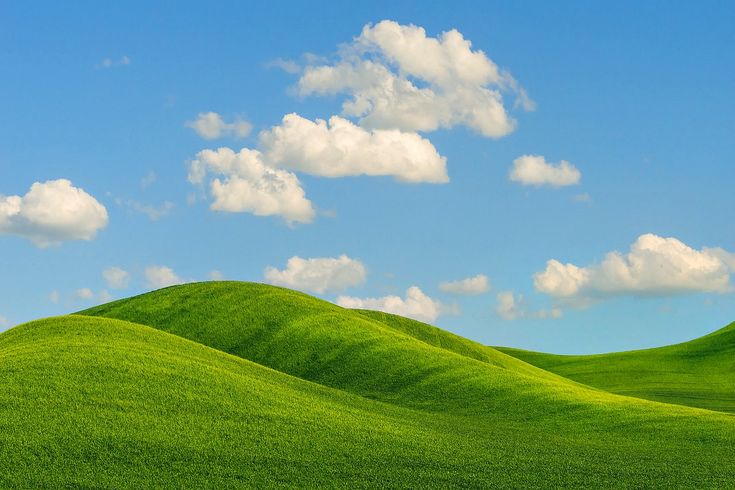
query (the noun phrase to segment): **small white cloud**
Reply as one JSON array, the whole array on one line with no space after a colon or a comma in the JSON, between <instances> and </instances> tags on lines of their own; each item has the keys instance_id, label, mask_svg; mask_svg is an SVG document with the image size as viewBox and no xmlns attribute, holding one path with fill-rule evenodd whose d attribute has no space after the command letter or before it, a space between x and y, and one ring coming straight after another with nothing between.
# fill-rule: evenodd
<instances>
[{"instance_id":1,"label":"small white cloud","mask_svg":"<svg viewBox=\"0 0 735 490\"><path fill-rule=\"evenodd\" d=\"M166 201L159 206L156 206L148 204L144 204L134 200L121 201L121 204L138 213L145 215L152 221L157 221L166 216L174 209L175 205L171 201Z\"/></svg>"},{"instance_id":2,"label":"small white cloud","mask_svg":"<svg viewBox=\"0 0 735 490\"><path fill-rule=\"evenodd\" d=\"M106 303L112 301L112 296L108 290L104 289L102 290L101 290L98 296L100 303Z\"/></svg>"},{"instance_id":3,"label":"small white cloud","mask_svg":"<svg viewBox=\"0 0 735 490\"><path fill-rule=\"evenodd\" d=\"M123 56L117 59L111 58L104 58L97 66L97 68L107 69L112 68L118 67L127 66L131 64L131 59L127 56Z\"/></svg>"},{"instance_id":4,"label":"small white cloud","mask_svg":"<svg viewBox=\"0 0 735 490\"><path fill-rule=\"evenodd\" d=\"M496 312L503 320L515 320L525 318L550 319L557 319L562 317L563 313L561 309L557 307L549 308L551 309L530 310L522 295L517 295L512 291L503 291L497 294L497 301Z\"/></svg>"},{"instance_id":5,"label":"small white cloud","mask_svg":"<svg viewBox=\"0 0 735 490\"><path fill-rule=\"evenodd\" d=\"M185 281L176 274L173 269L165 266L150 266L146 268L144 273L148 286L153 289L158 289L179 284L183 284Z\"/></svg>"},{"instance_id":6,"label":"small white cloud","mask_svg":"<svg viewBox=\"0 0 735 490\"><path fill-rule=\"evenodd\" d=\"M49 295L49 301L54 304L58 304L60 301L60 294L57 290L53 290Z\"/></svg>"},{"instance_id":7,"label":"small white cloud","mask_svg":"<svg viewBox=\"0 0 735 490\"><path fill-rule=\"evenodd\" d=\"M621 295L652 295L661 296L697 292L709 292L724 293L732 290L730 275L734 271L731 253L719 248L693 249L674 237L664 238L651 233L640 236L625 255L615 251L608 253L602 262L583 267L568 263L564 264L557 260L549 260L545 270L534 275L534 285L536 290L573 303L584 304L592 300Z\"/></svg>"},{"instance_id":8,"label":"small white cloud","mask_svg":"<svg viewBox=\"0 0 735 490\"><path fill-rule=\"evenodd\" d=\"M577 194L572 197L572 200L576 202L584 203L588 203L592 201L592 199L589 193L585 192L583 193Z\"/></svg>"},{"instance_id":9,"label":"small white cloud","mask_svg":"<svg viewBox=\"0 0 735 490\"><path fill-rule=\"evenodd\" d=\"M447 281L440 283L439 288L441 291L452 294L469 295L475 295L482 294L490 290L489 279L483 274L479 274L475 276L453 281Z\"/></svg>"},{"instance_id":10,"label":"small white cloud","mask_svg":"<svg viewBox=\"0 0 735 490\"><path fill-rule=\"evenodd\" d=\"M111 266L103 270L102 274L109 288L114 289L123 289L128 286L130 278L130 274L122 268Z\"/></svg>"},{"instance_id":11,"label":"small white cloud","mask_svg":"<svg viewBox=\"0 0 735 490\"><path fill-rule=\"evenodd\" d=\"M0 196L0 234L16 235L28 238L40 247L55 245L68 240L91 240L99 230L105 227L108 222L107 210L93 197L86 193L83 189L74 187L69 180L59 179L42 183L36 182L24 196Z\"/></svg>"},{"instance_id":12,"label":"small white cloud","mask_svg":"<svg viewBox=\"0 0 735 490\"><path fill-rule=\"evenodd\" d=\"M10 321L4 316L0 315L0 328L4 329L10 326Z\"/></svg>"},{"instance_id":13,"label":"small white cloud","mask_svg":"<svg viewBox=\"0 0 735 490\"><path fill-rule=\"evenodd\" d=\"M94 294L92 290L89 288L80 288L82 289L77 289L74 294L74 295L77 299L84 300L89 300L94 298Z\"/></svg>"},{"instance_id":14,"label":"small white cloud","mask_svg":"<svg viewBox=\"0 0 735 490\"><path fill-rule=\"evenodd\" d=\"M542 186L559 187L579 184L581 177L581 172L573 165L567 161L563 160L558 164L547 163L543 156L533 155L524 155L514 160L509 176L510 180L526 186Z\"/></svg>"},{"instance_id":15,"label":"small white cloud","mask_svg":"<svg viewBox=\"0 0 735 490\"><path fill-rule=\"evenodd\" d=\"M157 178L157 174L152 170L151 169L141 180L140 185L142 189L146 189L151 186L156 182Z\"/></svg>"},{"instance_id":16,"label":"small white cloud","mask_svg":"<svg viewBox=\"0 0 735 490\"><path fill-rule=\"evenodd\" d=\"M287 73L292 74L296 74L301 72L301 66L296 62L292 60L277 58L265 64L267 68L277 68L282 70Z\"/></svg>"},{"instance_id":17,"label":"small white cloud","mask_svg":"<svg viewBox=\"0 0 735 490\"><path fill-rule=\"evenodd\" d=\"M336 304L345 308L358 309L365 309L382 311L414 319L425 322L434 322L441 314L449 312L455 313L454 308L447 308L438 301L433 299L428 296L418 287L412 285L406 292L405 298L393 295L376 298L361 298L345 296L339 296L336 300Z\"/></svg>"},{"instance_id":18,"label":"small white cloud","mask_svg":"<svg viewBox=\"0 0 735 490\"><path fill-rule=\"evenodd\" d=\"M248 136L252 130L252 124L247 121L238 118L229 123L225 122L223 118L216 112L207 112L205 113L199 113L196 119L185 123L185 126L191 128L201 137L208 140L216 139L227 136L239 138L243 138Z\"/></svg>"},{"instance_id":19,"label":"small white cloud","mask_svg":"<svg viewBox=\"0 0 735 490\"><path fill-rule=\"evenodd\" d=\"M275 169L265 164L260 153L255 150L243 149L237 153L228 148L220 148L216 150L202 150L190 164L188 179L192 184L202 184L209 173L223 176L223 178L210 178L209 189L214 199L210 207L212 210L228 212L247 212L260 216L281 216L288 222L310 223L316 214L311 202L306 197L300 182L294 174L285 170Z\"/></svg>"},{"instance_id":20,"label":"small white cloud","mask_svg":"<svg viewBox=\"0 0 735 490\"><path fill-rule=\"evenodd\" d=\"M454 28L435 37L428 36L422 27L385 20L375 25L364 25L361 35L340 49L341 57L333 65L321 60L313 60L303 71L298 83L299 95L328 95L347 94L349 98L343 104L343 113L348 116L359 117L361 125L368 128L397 129L408 131L429 131L461 125L466 126L485 136L496 138L507 135L515 129L515 121L508 115L503 103L503 93L508 92L517 94L519 107L533 109L535 104L508 72L502 70L480 50L473 50L471 42Z\"/></svg>"},{"instance_id":21,"label":"small white cloud","mask_svg":"<svg viewBox=\"0 0 735 490\"><path fill-rule=\"evenodd\" d=\"M512 291L504 291L497 294L497 304L496 311L500 317L506 320L514 320L524 316L523 310L520 305L523 296L516 297Z\"/></svg>"},{"instance_id":22,"label":"small white cloud","mask_svg":"<svg viewBox=\"0 0 735 490\"><path fill-rule=\"evenodd\" d=\"M333 116L327 121L319 119L311 121L293 113L283 117L282 124L260 134L260 142L265 161L274 167L290 169L324 177L338 177L363 175L374 176L392 176L401 182L420 183L445 183L449 181L446 169L446 158L440 155L430 141L415 133L409 133L398 130L378 130L368 131L341 117Z\"/></svg>"},{"instance_id":23,"label":"small white cloud","mask_svg":"<svg viewBox=\"0 0 735 490\"><path fill-rule=\"evenodd\" d=\"M214 281L220 281L224 280L224 275L218 270L213 270L209 272L208 276L209 280Z\"/></svg>"},{"instance_id":24,"label":"small white cloud","mask_svg":"<svg viewBox=\"0 0 735 490\"><path fill-rule=\"evenodd\" d=\"M320 294L327 292L338 292L364 283L366 276L366 269L362 262L344 255L335 258L331 257L312 258L306 259L296 256L290 258L287 263L286 268L282 270L269 266L265 271L265 280L272 284Z\"/></svg>"}]
</instances>

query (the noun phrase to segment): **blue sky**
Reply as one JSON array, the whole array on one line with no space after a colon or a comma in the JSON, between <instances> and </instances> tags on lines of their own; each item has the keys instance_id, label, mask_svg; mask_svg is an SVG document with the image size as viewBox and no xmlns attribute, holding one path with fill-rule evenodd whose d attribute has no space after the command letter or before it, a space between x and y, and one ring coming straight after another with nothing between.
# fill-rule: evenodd
<instances>
[{"instance_id":1,"label":"blue sky","mask_svg":"<svg viewBox=\"0 0 735 490\"><path fill-rule=\"evenodd\" d=\"M39 317L68 313L111 298L127 297L167 283L214 278L271 282L297 288L345 305L381 308L421 318L480 342L562 353L602 352L661 345L696 337L735 320L734 142L735 8L730 2L618 2L605 8L585 2L460 2L449 6L386 2L339 5L323 2L253 6L240 3L198 4L76 2L72 4L7 2L0 6L0 148L0 330ZM277 181L278 193L249 194L234 183L259 185ZM385 92L385 80L414 92ZM357 98L367 102L355 110L343 105ZM415 91L427 102L413 107ZM218 199L212 182L224 184Z\"/></svg>"}]
</instances>

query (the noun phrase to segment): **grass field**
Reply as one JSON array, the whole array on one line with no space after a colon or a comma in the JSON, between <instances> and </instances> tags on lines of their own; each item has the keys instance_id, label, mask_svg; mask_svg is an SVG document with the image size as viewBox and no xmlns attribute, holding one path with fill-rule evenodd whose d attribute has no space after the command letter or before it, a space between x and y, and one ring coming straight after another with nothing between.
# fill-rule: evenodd
<instances>
[{"instance_id":1,"label":"grass field","mask_svg":"<svg viewBox=\"0 0 735 490\"><path fill-rule=\"evenodd\" d=\"M497 349L529 363L573 380L611 392L664 402L735 413L735 322L723 328L706 336L680 344L651 349L598 355L574 356L553 355L507 348Z\"/></svg>"},{"instance_id":2,"label":"grass field","mask_svg":"<svg viewBox=\"0 0 735 490\"><path fill-rule=\"evenodd\" d=\"M79 314L30 322L0 335L0 487L162 487L197 488L298 486L305 487L506 487L723 488L735 486L735 415L623 396L587 386L491 348L422 323L382 313L344 309L298 292L259 284L220 282L177 286L100 306ZM721 341L711 339L713 353Z\"/></svg>"}]
</instances>

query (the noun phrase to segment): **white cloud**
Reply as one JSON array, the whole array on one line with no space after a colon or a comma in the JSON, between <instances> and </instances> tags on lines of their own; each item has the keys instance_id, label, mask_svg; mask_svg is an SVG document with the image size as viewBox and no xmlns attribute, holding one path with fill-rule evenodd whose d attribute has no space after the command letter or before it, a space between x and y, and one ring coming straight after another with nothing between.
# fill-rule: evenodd
<instances>
[{"instance_id":1,"label":"white cloud","mask_svg":"<svg viewBox=\"0 0 735 490\"><path fill-rule=\"evenodd\" d=\"M141 188L145 189L151 186L156 182L157 178L157 174L152 170L142 178L140 183L141 187Z\"/></svg>"},{"instance_id":2,"label":"white cloud","mask_svg":"<svg viewBox=\"0 0 735 490\"><path fill-rule=\"evenodd\" d=\"M39 247L54 245L67 240L91 240L97 232L108 224L107 209L81 188L73 187L69 180L59 179L41 183L35 182L25 196L0 196L0 234L18 235L30 239Z\"/></svg>"},{"instance_id":3,"label":"white cloud","mask_svg":"<svg viewBox=\"0 0 735 490\"><path fill-rule=\"evenodd\" d=\"M101 303L106 303L112 301L112 296L108 290L104 289L102 290L101 290L98 296Z\"/></svg>"},{"instance_id":4,"label":"white cloud","mask_svg":"<svg viewBox=\"0 0 735 490\"><path fill-rule=\"evenodd\" d=\"M514 130L516 124L504 109L502 92L511 92L518 95L517 105L531 111L535 105L510 74L502 70L480 50L473 50L470 42L454 29L443 33L436 38L428 36L422 27L385 20L375 25L366 25L359 36L350 44L342 46L340 59L332 64L321 64L317 61L304 69L298 84L298 92L302 95L330 95L344 93L352 97L343 104L343 114L360 118L360 124L369 128L386 128L413 131L430 131L462 124L488 137L503 137Z\"/></svg>"},{"instance_id":5,"label":"white cloud","mask_svg":"<svg viewBox=\"0 0 735 490\"><path fill-rule=\"evenodd\" d=\"M103 270L102 274L109 288L116 289L123 289L127 287L129 283L130 278L130 274L122 268L111 266Z\"/></svg>"},{"instance_id":6,"label":"white cloud","mask_svg":"<svg viewBox=\"0 0 735 490\"><path fill-rule=\"evenodd\" d=\"M446 313L448 309L438 301L427 296L419 287L413 286L406 291L405 299L394 295L377 298L361 298L345 296L339 296L336 300L336 304L345 308L368 309L381 311L415 319L420 321L429 322L435 321L441 314ZM451 308L448 311L456 314L456 308Z\"/></svg>"},{"instance_id":7,"label":"white cloud","mask_svg":"<svg viewBox=\"0 0 735 490\"><path fill-rule=\"evenodd\" d=\"M548 309L530 310L522 295L517 295L512 291L502 291L496 296L497 301L496 312L500 317L506 320L514 320L524 318L551 319L557 319L562 317L563 313L560 308L556 307Z\"/></svg>"},{"instance_id":8,"label":"white cloud","mask_svg":"<svg viewBox=\"0 0 735 490\"><path fill-rule=\"evenodd\" d=\"M497 294L497 304L496 311L501 318L508 320L513 320L523 316L522 310L519 304L522 298L523 297L516 297L512 291L504 291Z\"/></svg>"},{"instance_id":9,"label":"white cloud","mask_svg":"<svg viewBox=\"0 0 735 490\"><path fill-rule=\"evenodd\" d=\"M430 142L415 133L408 133L397 130L380 130L368 131L339 116L330 117L329 122L319 119L312 121L295 114L289 114L283 117L282 124L260 134L260 143L265 160L273 167L285 168L325 177L338 177L364 175L375 176L394 176L398 181L414 183L424 182L435 183L445 183L449 181L446 170L446 158L441 156Z\"/></svg>"},{"instance_id":10,"label":"white cloud","mask_svg":"<svg viewBox=\"0 0 735 490\"><path fill-rule=\"evenodd\" d=\"M583 203L588 203L592 201L592 198L589 193L585 192L581 193L573 196L572 199L573 201Z\"/></svg>"},{"instance_id":11,"label":"white cloud","mask_svg":"<svg viewBox=\"0 0 735 490\"><path fill-rule=\"evenodd\" d=\"M10 326L10 321L5 317L1 315L0 316L0 328L6 328Z\"/></svg>"},{"instance_id":12,"label":"white cloud","mask_svg":"<svg viewBox=\"0 0 735 490\"><path fill-rule=\"evenodd\" d=\"M131 59L127 56L123 56L117 59L109 58L104 58L97 66L97 68L107 69L116 67L127 66L131 64Z\"/></svg>"},{"instance_id":13,"label":"white cloud","mask_svg":"<svg viewBox=\"0 0 735 490\"><path fill-rule=\"evenodd\" d=\"M716 257L721 261L729 268L732 273L735 273L735 253L728 252L722 248L718 247L710 248L706 247L703 248L703 252L709 255Z\"/></svg>"},{"instance_id":14,"label":"white cloud","mask_svg":"<svg viewBox=\"0 0 735 490\"><path fill-rule=\"evenodd\" d=\"M198 153L195 159L191 162L188 179L192 184L202 184L209 173L223 176L223 178L212 178L209 182L209 187L214 200L210 207L214 210L229 212L248 212L260 216L280 215L290 223L295 222L308 223L313 220L315 213L311 202L307 199L298 179L293 173L268 166L263 162L261 153L256 150L244 149L237 153L228 148L220 148L216 150L204 150Z\"/></svg>"},{"instance_id":15,"label":"white cloud","mask_svg":"<svg viewBox=\"0 0 735 490\"><path fill-rule=\"evenodd\" d=\"M476 275L476 276L454 281L446 281L439 284L439 289L444 292L453 294L470 295L477 295L487 292L490 288L489 282L487 276L481 274Z\"/></svg>"},{"instance_id":16,"label":"white cloud","mask_svg":"<svg viewBox=\"0 0 735 490\"><path fill-rule=\"evenodd\" d=\"M268 267L265 271L265 280L272 284L320 294L327 292L343 291L348 288L364 283L366 276L366 269L362 262L344 255L334 258L330 257L314 258L305 259L297 256L291 257L288 261L285 269L279 270L273 267Z\"/></svg>"},{"instance_id":17,"label":"white cloud","mask_svg":"<svg viewBox=\"0 0 735 490\"><path fill-rule=\"evenodd\" d=\"M559 187L579 184L581 177L581 173L575 166L564 160L557 164L547 163L543 156L533 155L524 155L514 160L509 176L510 180L526 186L542 186Z\"/></svg>"},{"instance_id":18,"label":"white cloud","mask_svg":"<svg viewBox=\"0 0 735 490\"><path fill-rule=\"evenodd\" d=\"M191 128L201 137L208 140L216 139L227 136L232 136L238 138L243 138L249 135L252 130L252 124L239 118L229 123L225 122L223 118L216 112L207 112L205 113L199 113L196 119L185 123L185 126Z\"/></svg>"},{"instance_id":19,"label":"white cloud","mask_svg":"<svg viewBox=\"0 0 735 490\"><path fill-rule=\"evenodd\" d=\"M93 298L94 298L94 294L92 290L89 288L80 288L82 289L77 289L74 294L74 296L78 299L85 300L89 300Z\"/></svg>"},{"instance_id":20,"label":"white cloud","mask_svg":"<svg viewBox=\"0 0 735 490\"><path fill-rule=\"evenodd\" d=\"M534 275L534 285L537 290L555 297L582 304L595 299L620 295L656 295L661 296L693 292L712 292L723 293L731 291L730 275L735 269L731 261L734 255L721 249L705 248L701 250L693 249L675 238L665 238L652 234L643 234L632 244L628 253L624 254L614 251L607 254L602 262L584 267L580 267L570 263L565 264L553 259L548 261L546 269Z\"/></svg>"},{"instance_id":21,"label":"white cloud","mask_svg":"<svg viewBox=\"0 0 735 490\"><path fill-rule=\"evenodd\" d=\"M277 68L282 70L287 73L292 74L298 74L301 70L301 66L297 62L287 59L277 58L266 63L266 67L271 68Z\"/></svg>"},{"instance_id":22,"label":"white cloud","mask_svg":"<svg viewBox=\"0 0 735 490\"><path fill-rule=\"evenodd\" d=\"M60 294L57 290L53 290L49 295L48 297L50 302L54 304L58 304L60 301Z\"/></svg>"},{"instance_id":23,"label":"white cloud","mask_svg":"<svg viewBox=\"0 0 735 490\"><path fill-rule=\"evenodd\" d=\"M164 266L150 266L146 268L144 273L147 281L148 286L154 289L158 289L170 286L184 283L185 281L178 276L171 268Z\"/></svg>"},{"instance_id":24,"label":"white cloud","mask_svg":"<svg viewBox=\"0 0 735 490\"><path fill-rule=\"evenodd\" d=\"M156 221L168 215L175 207L173 203L169 201L166 201L157 207L149 204L144 204L134 200L129 200L124 202L125 205L134 211L145 215L152 221Z\"/></svg>"},{"instance_id":25,"label":"white cloud","mask_svg":"<svg viewBox=\"0 0 735 490\"><path fill-rule=\"evenodd\" d=\"M220 281L224 280L224 275L218 270L213 270L208 273L209 280L214 281Z\"/></svg>"}]
</instances>

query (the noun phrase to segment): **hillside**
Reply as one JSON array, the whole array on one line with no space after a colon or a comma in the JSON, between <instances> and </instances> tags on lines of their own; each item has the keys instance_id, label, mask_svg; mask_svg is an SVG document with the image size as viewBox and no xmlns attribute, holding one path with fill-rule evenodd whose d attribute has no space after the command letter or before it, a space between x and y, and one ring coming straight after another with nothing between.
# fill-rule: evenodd
<instances>
[{"instance_id":1,"label":"hillside","mask_svg":"<svg viewBox=\"0 0 735 490\"><path fill-rule=\"evenodd\" d=\"M579 382L615 393L652 400L728 412L735 412L735 322L711 334L688 342L659 348L597 355L573 356L547 354L508 348L498 348L498 350L541 368Z\"/></svg>"},{"instance_id":2,"label":"hillside","mask_svg":"<svg viewBox=\"0 0 735 490\"><path fill-rule=\"evenodd\" d=\"M386 314L344 309L300 293L265 285L227 282L182 285L111 303L76 315L31 322L0 334L0 380L0 426L0 487L30 486L185 487L276 486L280 484L314 487L614 487L672 486L722 488L735 483L735 467L724 462L735 460L735 416L613 395L572 382L492 349L421 323Z\"/></svg>"}]
</instances>

